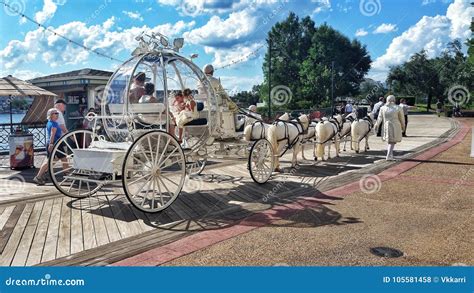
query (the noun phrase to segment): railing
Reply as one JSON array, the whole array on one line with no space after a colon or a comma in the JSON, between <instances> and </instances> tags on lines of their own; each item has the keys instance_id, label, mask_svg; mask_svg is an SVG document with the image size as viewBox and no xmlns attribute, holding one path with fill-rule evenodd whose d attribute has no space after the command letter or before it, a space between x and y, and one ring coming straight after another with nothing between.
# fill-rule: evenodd
<instances>
[{"instance_id":1,"label":"railing","mask_svg":"<svg viewBox=\"0 0 474 293\"><path fill-rule=\"evenodd\" d=\"M33 141L35 150L44 150L46 147L46 140L47 136L46 131L45 124L30 124L14 123L12 124L9 123L5 124L0 124L0 154L6 154L9 150L9 137L15 129L19 128L26 129L27 133L33 134Z\"/></svg>"}]
</instances>

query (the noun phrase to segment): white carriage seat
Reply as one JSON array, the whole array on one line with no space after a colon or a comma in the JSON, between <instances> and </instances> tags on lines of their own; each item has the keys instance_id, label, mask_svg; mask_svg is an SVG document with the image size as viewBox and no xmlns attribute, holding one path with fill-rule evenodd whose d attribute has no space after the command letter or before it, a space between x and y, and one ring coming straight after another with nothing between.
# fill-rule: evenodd
<instances>
[{"instance_id":1,"label":"white carriage seat","mask_svg":"<svg viewBox=\"0 0 474 293\"><path fill-rule=\"evenodd\" d=\"M162 125L166 124L166 109L164 103L139 103L137 104L129 104L129 113L134 113L137 117L147 121L148 122L153 122L153 124ZM124 111L124 104L109 104L108 106L110 111L112 115L121 115L125 114Z\"/></svg>"},{"instance_id":2,"label":"white carriage seat","mask_svg":"<svg viewBox=\"0 0 474 293\"><path fill-rule=\"evenodd\" d=\"M102 140L97 140L99 141L94 141L91 143L89 148L102 149L125 150L128 150L131 146L132 142L113 142Z\"/></svg>"},{"instance_id":3,"label":"white carriage seat","mask_svg":"<svg viewBox=\"0 0 474 293\"><path fill-rule=\"evenodd\" d=\"M135 114L138 118L142 120L146 123L157 125L165 125L167 121L166 116L166 109L164 103L140 103L136 104L129 104L129 112Z\"/></svg>"}]
</instances>

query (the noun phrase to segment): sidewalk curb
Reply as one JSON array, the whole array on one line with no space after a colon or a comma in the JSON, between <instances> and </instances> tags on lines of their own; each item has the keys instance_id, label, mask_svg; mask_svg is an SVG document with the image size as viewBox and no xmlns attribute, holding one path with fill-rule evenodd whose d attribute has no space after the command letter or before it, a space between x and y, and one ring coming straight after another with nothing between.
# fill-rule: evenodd
<instances>
[{"instance_id":1,"label":"sidewalk curb","mask_svg":"<svg viewBox=\"0 0 474 293\"><path fill-rule=\"evenodd\" d=\"M157 266L231 238L264 226L274 221L285 217L301 210L307 207L315 207L321 204L318 200L304 195L301 199L289 204L279 205L267 210L255 214L230 227L217 230L204 231L196 233L160 247L154 248L147 251L111 264L110 266ZM463 141L463 140L471 128L465 123L461 123L459 131L449 140L441 144L428 149L410 160L404 161L389 168L374 176L378 176L382 182L394 178L402 173L407 171L422 163L422 161L428 160L456 145ZM344 196L360 190L360 180L324 192L325 195L334 196Z\"/></svg>"}]
</instances>

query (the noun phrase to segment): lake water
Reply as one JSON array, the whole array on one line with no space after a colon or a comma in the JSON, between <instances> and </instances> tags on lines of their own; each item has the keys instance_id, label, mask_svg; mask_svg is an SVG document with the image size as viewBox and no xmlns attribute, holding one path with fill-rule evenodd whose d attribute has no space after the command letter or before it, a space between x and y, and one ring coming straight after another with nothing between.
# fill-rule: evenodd
<instances>
[{"instance_id":1,"label":"lake water","mask_svg":"<svg viewBox=\"0 0 474 293\"><path fill-rule=\"evenodd\" d=\"M10 123L10 114L0 114L0 124L6 124ZM26 114L14 114L12 115L13 121L13 123L20 123L22 119L25 115Z\"/></svg>"}]
</instances>

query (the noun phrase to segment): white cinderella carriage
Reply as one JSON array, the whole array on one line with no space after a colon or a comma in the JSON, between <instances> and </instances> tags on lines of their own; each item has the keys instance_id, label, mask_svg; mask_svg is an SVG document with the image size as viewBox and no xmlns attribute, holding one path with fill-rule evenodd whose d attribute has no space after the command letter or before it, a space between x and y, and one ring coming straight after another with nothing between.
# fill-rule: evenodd
<instances>
[{"instance_id":1,"label":"white cinderella carriage","mask_svg":"<svg viewBox=\"0 0 474 293\"><path fill-rule=\"evenodd\" d=\"M183 45L183 38L175 39L172 47L166 37L160 34L143 34L136 38L140 46L132 53L133 57L121 65L111 77L101 97L101 115L88 115L93 130L79 130L67 133L54 146L49 161L52 182L60 192L70 197L79 198L91 196L105 185L121 183L126 196L135 207L145 212L159 212L170 206L180 193L188 176L199 174L204 169L208 157L223 159L247 159L249 172L253 180L258 183L264 183L270 178L273 168L273 149L265 137L251 141L245 141L241 131L235 129L236 114L230 111L225 103L217 104L218 98L205 74L190 60L180 55L179 50ZM172 126L171 106L175 92L189 88L193 90L199 117L185 125L184 130L183 144L178 143L175 135L170 133ZM145 73L146 82L154 85L153 99L143 103L131 101L130 97L137 73Z\"/></svg>"}]
</instances>

